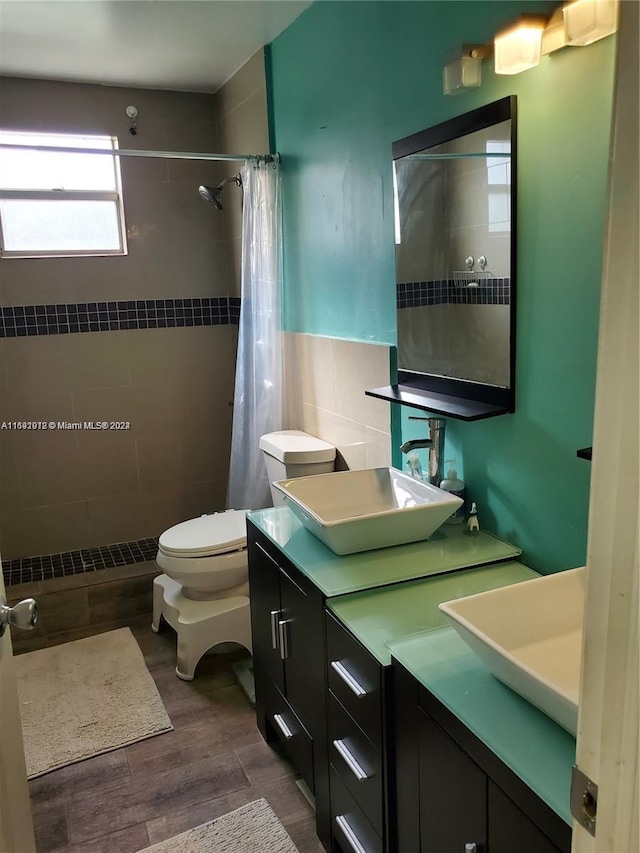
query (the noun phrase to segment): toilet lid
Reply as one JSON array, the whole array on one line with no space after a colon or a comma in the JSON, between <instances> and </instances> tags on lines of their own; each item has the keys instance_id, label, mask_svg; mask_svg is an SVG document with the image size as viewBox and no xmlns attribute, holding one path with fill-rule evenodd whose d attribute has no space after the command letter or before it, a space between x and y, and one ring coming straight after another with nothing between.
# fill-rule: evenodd
<instances>
[{"instance_id":1,"label":"toilet lid","mask_svg":"<svg viewBox=\"0 0 640 853\"><path fill-rule=\"evenodd\" d=\"M206 515L180 523L166 530L159 538L159 548L165 555L172 556L197 557L210 556L240 549L246 546L246 514L249 510L229 510Z\"/></svg>"}]
</instances>

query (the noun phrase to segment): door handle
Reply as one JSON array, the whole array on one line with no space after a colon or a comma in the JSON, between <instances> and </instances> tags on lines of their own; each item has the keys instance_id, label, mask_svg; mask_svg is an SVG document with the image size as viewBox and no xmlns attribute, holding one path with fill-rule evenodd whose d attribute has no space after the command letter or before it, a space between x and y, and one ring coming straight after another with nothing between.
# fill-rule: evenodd
<instances>
[{"instance_id":1,"label":"door handle","mask_svg":"<svg viewBox=\"0 0 640 853\"><path fill-rule=\"evenodd\" d=\"M278 648L278 623L281 610L271 610L270 613L271 636L272 648L276 651Z\"/></svg>"},{"instance_id":2,"label":"door handle","mask_svg":"<svg viewBox=\"0 0 640 853\"><path fill-rule=\"evenodd\" d=\"M278 642L280 650L280 659L285 660L289 655L288 628L287 629L288 620L278 620Z\"/></svg>"},{"instance_id":3,"label":"door handle","mask_svg":"<svg viewBox=\"0 0 640 853\"><path fill-rule=\"evenodd\" d=\"M370 778L370 775L366 773L366 772L345 744L344 741L339 739L333 741L333 745L358 781L361 781Z\"/></svg>"},{"instance_id":4,"label":"door handle","mask_svg":"<svg viewBox=\"0 0 640 853\"><path fill-rule=\"evenodd\" d=\"M35 627L37 620L37 605L34 599L24 599L13 607L9 607L4 596L0 595L0 638L4 633L8 624L23 630L30 630Z\"/></svg>"},{"instance_id":5,"label":"door handle","mask_svg":"<svg viewBox=\"0 0 640 853\"><path fill-rule=\"evenodd\" d=\"M331 666L334 670L347 685L358 698L368 694L367 692L340 661L331 661Z\"/></svg>"}]
</instances>

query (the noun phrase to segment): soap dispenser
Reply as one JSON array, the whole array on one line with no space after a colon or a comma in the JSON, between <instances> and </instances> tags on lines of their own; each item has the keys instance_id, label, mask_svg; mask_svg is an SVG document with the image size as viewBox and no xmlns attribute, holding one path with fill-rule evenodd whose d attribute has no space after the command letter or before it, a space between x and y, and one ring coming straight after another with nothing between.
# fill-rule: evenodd
<instances>
[{"instance_id":1,"label":"soap dispenser","mask_svg":"<svg viewBox=\"0 0 640 853\"><path fill-rule=\"evenodd\" d=\"M464 521L465 513L465 493L466 489L464 481L458 478L457 471L454 467L450 467L447 471L446 477L440 482L440 488L460 498L463 502L457 509L453 515L447 520L447 523L460 523ZM445 465L455 466L455 460L446 460Z\"/></svg>"}]
</instances>

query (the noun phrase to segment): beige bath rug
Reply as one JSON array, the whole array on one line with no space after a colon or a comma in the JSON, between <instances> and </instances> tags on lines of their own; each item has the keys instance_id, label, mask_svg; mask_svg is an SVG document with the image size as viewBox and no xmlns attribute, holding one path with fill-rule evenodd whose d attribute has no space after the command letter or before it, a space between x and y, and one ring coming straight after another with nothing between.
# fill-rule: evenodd
<instances>
[{"instance_id":1,"label":"beige bath rug","mask_svg":"<svg viewBox=\"0 0 640 853\"><path fill-rule=\"evenodd\" d=\"M139 853L299 853L286 831L265 799L258 799L214 820L147 848Z\"/></svg>"},{"instance_id":2,"label":"beige bath rug","mask_svg":"<svg viewBox=\"0 0 640 853\"><path fill-rule=\"evenodd\" d=\"M153 679L146 666L140 648L128 627L17 656L15 660L28 777L34 778L50 771L173 729Z\"/></svg>"}]
</instances>

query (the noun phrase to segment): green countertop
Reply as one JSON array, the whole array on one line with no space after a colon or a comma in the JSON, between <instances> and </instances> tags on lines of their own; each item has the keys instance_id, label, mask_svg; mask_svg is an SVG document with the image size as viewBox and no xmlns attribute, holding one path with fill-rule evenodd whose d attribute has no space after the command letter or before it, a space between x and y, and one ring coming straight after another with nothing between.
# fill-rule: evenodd
<instances>
[{"instance_id":1,"label":"green countertop","mask_svg":"<svg viewBox=\"0 0 640 853\"><path fill-rule=\"evenodd\" d=\"M392 656L398 660L568 824L572 823L569 805L571 769L575 756L575 739L540 711L495 679L451 628L441 627L447 622L436 606L443 601L537 577L535 572L514 560L522 551L487 533L469 537L464 527L444 525L427 541L343 556L336 555L300 524L287 507L279 507L250 512L247 518L279 548L286 557L328 597L328 606L382 665L390 665Z\"/></svg>"},{"instance_id":2,"label":"green countertop","mask_svg":"<svg viewBox=\"0 0 640 853\"><path fill-rule=\"evenodd\" d=\"M575 760L575 739L543 713L493 677L452 628L442 628L423 635L390 643L390 653L432 693L568 824L572 824L570 809L571 768Z\"/></svg>"},{"instance_id":3,"label":"green countertop","mask_svg":"<svg viewBox=\"0 0 640 853\"><path fill-rule=\"evenodd\" d=\"M464 525L443 525L429 540L343 556L336 555L301 525L286 506L248 512L247 518L275 544L290 561L328 597L345 594L452 571L462 568L505 560L511 560L520 555L521 550L483 531L478 536L469 536Z\"/></svg>"},{"instance_id":4,"label":"green countertop","mask_svg":"<svg viewBox=\"0 0 640 853\"><path fill-rule=\"evenodd\" d=\"M388 666L392 662L388 644L393 641L440 628L448 624L447 618L438 608L439 603L522 581L539 577L538 573L517 562L509 562L474 568L389 587L379 588L328 599L326 605L383 666Z\"/></svg>"}]
</instances>

